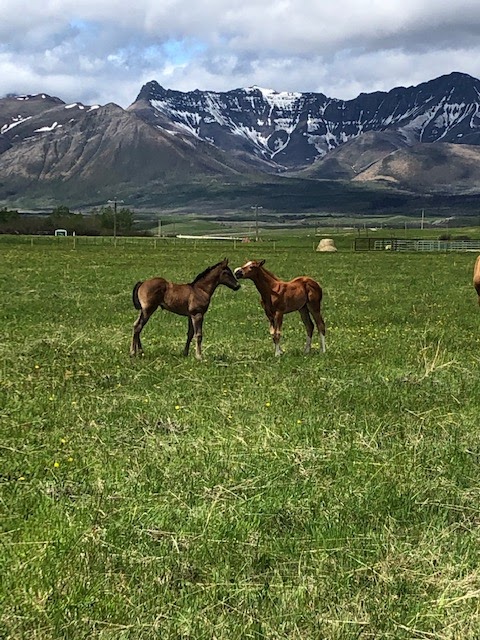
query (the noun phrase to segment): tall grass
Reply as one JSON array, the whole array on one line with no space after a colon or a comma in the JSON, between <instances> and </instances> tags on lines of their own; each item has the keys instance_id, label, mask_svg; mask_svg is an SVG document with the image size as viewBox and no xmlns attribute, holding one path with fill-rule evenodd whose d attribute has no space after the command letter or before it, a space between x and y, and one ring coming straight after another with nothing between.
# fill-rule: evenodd
<instances>
[{"instance_id":1,"label":"tall grass","mask_svg":"<svg viewBox=\"0 0 480 640\"><path fill-rule=\"evenodd\" d=\"M1 244L0 274L2 335L0 345L1 494L0 636L5 638L226 639L479 638L480 439L479 312L471 282L472 255L314 253L308 237L288 245L202 245L82 246ZM267 267L285 279L305 273L317 278L325 290L324 314L327 324L327 353L303 356L304 328L297 313L285 317L282 345L286 355L276 359L255 288L247 281L237 293L219 288L204 321L204 362L180 356L186 336L186 319L158 310L142 334L146 357L131 361L127 355L135 313L130 301L133 283L154 274L185 282L227 254L235 267L248 258L267 258Z\"/></svg>"}]
</instances>

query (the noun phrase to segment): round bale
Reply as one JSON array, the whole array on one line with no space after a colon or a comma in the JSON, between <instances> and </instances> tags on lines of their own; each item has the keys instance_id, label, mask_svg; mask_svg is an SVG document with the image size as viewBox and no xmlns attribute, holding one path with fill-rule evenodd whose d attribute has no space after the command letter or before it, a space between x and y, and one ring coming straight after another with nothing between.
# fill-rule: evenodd
<instances>
[{"instance_id":1,"label":"round bale","mask_svg":"<svg viewBox=\"0 0 480 640\"><path fill-rule=\"evenodd\" d=\"M334 243L333 239L329 238L322 238L319 243L317 247L316 251L321 252L336 252L337 250Z\"/></svg>"}]
</instances>

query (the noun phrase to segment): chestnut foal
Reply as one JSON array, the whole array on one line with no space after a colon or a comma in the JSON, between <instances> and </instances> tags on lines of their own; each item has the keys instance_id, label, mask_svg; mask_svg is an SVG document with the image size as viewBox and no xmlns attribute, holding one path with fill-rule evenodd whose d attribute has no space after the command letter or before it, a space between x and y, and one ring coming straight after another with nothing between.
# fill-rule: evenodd
<instances>
[{"instance_id":1,"label":"chestnut foal","mask_svg":"<svg viewBox=\"0 0 480 640\"><path fill-rule=\"evenodd\" d=\"M158 307L188 318L188 325L187 340L184 348L183 355L188 356L191 340L195 336L196 342L196 357L199 361L202 356L201 351L203 318L209 306L211 298L218 285L224 285L235 291L239 289L240 285L228 265L228 258L208 268L198 275L190 284L176 284L158 277L137 283L134 287L132 295L135 308L141 311L134 327L130 355L134 356L142 350L140 334L150 317Z\"/></svg>"},{"instance_id":2,"label":"chestnut foal","mask_svg":"<svg viewBox=\"0 0 480 640\"><path fill-rule=\"evenodd\" d=\"M321 312L322 289L316 281L307 276L300 276L288 282L282 281L271 272L264 268L265 260L257 261L253 260L234 270L235 277L239 279L251 279L254 283L261 296L261 302L270 324L270 331L275 347L275 355L279 357L282 353L280 346L281 331L284 314L295 311L299 311L306 329L307 335L305 347L305 354L310 352L314 327L312 316L319 332L323 352L325 352L325 324Z\"/></svg>"}]
</instances>

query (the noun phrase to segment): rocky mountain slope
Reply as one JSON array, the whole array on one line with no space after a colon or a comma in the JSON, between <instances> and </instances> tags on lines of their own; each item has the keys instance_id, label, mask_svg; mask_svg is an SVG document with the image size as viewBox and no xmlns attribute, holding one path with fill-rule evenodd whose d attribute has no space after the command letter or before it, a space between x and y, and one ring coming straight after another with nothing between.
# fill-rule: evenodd
<instances>
[{"instance_id":1,"label":"rocky mountain slope","mask_svg":"<svg viewBox=\"0 0 480 640\"><path fill-rule=\"evenodd\" d=\"M194 91L185 93L164 89L153 81L145 85L132 105L126 110L114 104L88 106L78 103L66 104L60 99L43 94L32 96L12 96L0 99L0 201L14 201L21 197L72 198L77 202L98 202L116 196L142 200L147 193L151 202L160 201L166 186L192 184L198 185L198 198L205 198L213 185L272 183L273 188L283 174L311 180L342 180L366 185L380 183L413 192L475 193L480 191L480 175L476 169L480 156L480 81L465 74L453 73L416 86L360 95L353 100L343 101L317 93L280 93L256 87L225 92Z\"/></svg>"},{"instance_id":2,"label":"rocky mountain slope","mask_svg":"<svg viewBox=\"0 0 480 640\"><path fill-rule=\"evenodd\" d=\"M188 176L208 178L230 179L251 174L250 167L238 161L230 160L226 154L197 139L178 138L163 130L152 127L133 113L111 103L104 106L67 105L58 99L43 95L8 98L0 101L1 142L3 150L0 154L0 194L8 197L28 191L33 195L53 191L60 196L72 196L92 201L140 190L153 183L182 181Z\"/></svg>"},{"instance_id":3,"label":"rocky mountain slope","mask_svg":"<svg viewBox=\"0 0 480 640\"><path fill-rule=\"evenodd\" d=\"M439 192L454 194L478 193L480 184L480 147L471 145L446 143L432 144L417 144L409 148L404 148L385 156L354 177L352 181L363 183L379 182L397 187L406 188L418 193L426 193Z\"/></svg>"},{"instance_id":4,"label":"rocky mountain slope","mask_svg":"<svg viewBox=\"0 0 480 640\"><path fill-rule=\"evenodd\" d=\"M280 168L297 169L307 166L339 146L368 132L396 132L406 145L422 142L446 142L480 144L480 81L465 74L453 73L414 87L399 87L387 92L360 94L357 98L347 101L330 98L320 93L280 93L256 87L220 93L196 91L185 93L165 89L152 80L143 87L131 108L142 107L142 116L158 126L173 131L184 131L230 153L260 158L276 165Z\"/></svg>"}]
</instances>

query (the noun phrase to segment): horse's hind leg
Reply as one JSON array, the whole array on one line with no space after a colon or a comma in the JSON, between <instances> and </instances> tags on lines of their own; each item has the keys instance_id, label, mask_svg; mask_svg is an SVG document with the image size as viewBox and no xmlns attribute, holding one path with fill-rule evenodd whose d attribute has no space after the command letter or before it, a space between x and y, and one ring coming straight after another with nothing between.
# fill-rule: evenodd
<instances>
[{"instance_id":1,"label":"horse's hind leg","mask_svg":"<svg viewBox=\"0 0 480 640\"><path fill-rule=\"evenodd\" d=\"M299 311L307 333L305 348L305 354L309 353L311 349L312 338L314 329L314 325L307 307L306 305L299 310Z\"/></svg>"},{"instance_id":2,"label":"horse's hind leg","mask_svg":"<svg viewBox=\"0 0 480 640\"><path fill-rule=\"evenodd\" d=\"M144 310L144 309L141 310L138 318L134 324L132 340L130 352L130 356L135 356L138 352L142 352L143 350L140 337L141 332L156 308L156 307L148 309Z\"/></svg>"},{"instance_id":3,"label":"horse's hind leg","mask_svg":"<svg viewBox=\"0 0 480 640\"><path fill-rule=\"evenodd\" d=\"M190 345L194 334L194 330L192 320L190 316L188 318L188 325L187 338L183 353L184 356L188 356L189 352Z\"/></svg>"},{"instance_id":4,"label":"horse's hind leg","mask_svg":"<svg viewBox=\"0 0 480 640\"><path fill-rule=\"evenodd\" d=\"M142 351L142 347L140 338L140 334L142 330L144 325L143 318L143 311L140 311L139 317L134 324L131 346L130 350L130 354L133 358L137 353Z\"/></svg>"},{"instance_id":5,"label":"horse's hind leg","mask_svg":"<svg viewBox=\"0 0 480 640\"><path fill-rule=\"evenodd\" d=\"M320 304L318 303L316 304L308 302L307 305L308 309L313 317L319 333L322 347L322 351L324 354L326 350L325 337L326 330L325 323L320 310Z\"/></svg>"}]
</instances>

